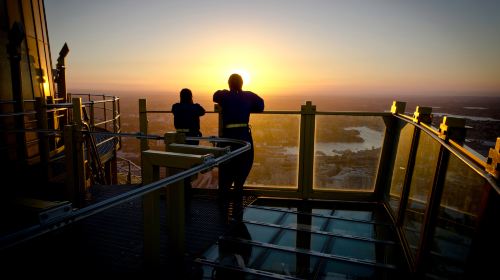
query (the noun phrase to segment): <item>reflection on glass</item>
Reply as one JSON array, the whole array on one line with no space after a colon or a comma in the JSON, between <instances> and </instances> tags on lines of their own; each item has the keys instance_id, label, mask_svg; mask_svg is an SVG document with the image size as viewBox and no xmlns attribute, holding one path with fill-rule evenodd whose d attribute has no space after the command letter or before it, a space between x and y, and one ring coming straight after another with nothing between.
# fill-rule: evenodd
<instances>
[{"instance_id":1,"label":"reflection on glass","mask_svg":"<svg viewBox=\"0 0 500 280\"><path fill-rule=\"evenodd\" d=\"M398 143L396 156L394 164L394 168L392 174L390 193L390 198L389 202L391 207L394 212L397 212L399 207L401 196L403 186L406 173L409 156L414 130L414 126L403 122L404 127L401 130Z\"/></svg>"},{"instance_id":2,"label":"reflection on glass","mask_svg":"<svg viewBox=\"0 0 500 280\"><path fill-rule=\"evenodd\" d=\"M359 240L343 238L334 238L331 244L331 248L329 248L328 253L339 256L343 256L360 259L372 261L376 261L375 243Z\"/></svg>"},{"instance_id":3,"label":"reflection on glass","mask_svg":"<svg viewBox=\"0 0 500 280\"><path fill-rule=\"evenodd\" d=\"M337 116L326 116L320 115L316 117L316 127L314 165L314 180L313 185L315 189L335 189L362 190L369 191L373 190L378 166L385 129L385 125L381 117Z\"/></svg>"},{"instance_id":4,"label":"reflection on glass","mask_svg":"<svg viewBox=\"0 0 500 280\"><path fill-rule=\"evenodd\" d=\"M251 224L247 224L247 228L250 234L251 238L251 240L257 241L265 243L270 243L272 239L279 232L278 228L263 226Z\"/></svg>"},{"instance_id":5,"label":"reflection on glass","mask_svg":"<svg viewBox=\"0 0 500 280\"><path fill-rule=\"evenodd\" d=\"M245 185L256 187L291 187L296 188L298 183L298 165L299 135L300 115L259 114L257 115L252 115L250 124L251 126L255 152L254 162L249 176L246 181Z\"/></svg>"},{"instance_id":6,"label":"reflection on glass","mask_svg":"<svg viewBox=\"0 0 500 280\"><path fill-rule=\"evenodd\" d=\"M390 277L386 279L401 279L394 276L397 271L394 267L402 267L402 254L394 236L388 239L387 231L392 227L380 224L373 212L367 211L352 211L345 209L338 209L334 211L327 209L299 207L295 213L289 212L291 208L280 208L286 212L253 206L245 208L244 215L246 222L238 223L236 230L232 230L219 239L218 244L208 249L203 256L208 260L221 265L272 273L275 279L289 276L304 279L378 279L382 275ZM209 268L203 268L205 276L230 277L224 279L265 279L259 275L253 275L250 271L242 272L221 267ZM351 221L343 219L356 219L372 222ZM242 260L242 266L237 262L238 257ZM313 215L325 214L321 217ZM296 228L292 223L296 221Z\"/></svg>"},{"instance_id":7,"label":"reflection on glass","mask_svg":"<svg viewBox=\"0 0 500 280\"><path fill-rule=\"evenodd\" d=\"M368 211L348 210L335 210L333 216L333 217L337 218L350 219L360 221L371 221L373 216L373 212L372 211Z\"/></svg>"},{"instance_id":8,"label":"reflection on glass","mask_svg":"<svg viewBox=\"0 0 500 280\"><path fill-rule=\"evenodd\" d=\"M407 208L405 209L404 226L407 240L410 246L410 250L415 258L418 248L424 215L428 202L430 192L432 187L439 154L440 144L438 142L422 131L420 135L412 178L410 186L410 191Z\"/></svg>"},{"instance_id":9,"label":"reflection on glass","mask_svg":"<svg viewBox=\"0 0 500 280\"><path fill-rule=\"evenodd\" d=\"M341 261L329 260L324 267L323 271L319 275L319 279L376 279L376 268L364 265L353 263L345 262Z\"/></svg>"},{"instance_id":10,"label":"reflection on glass","mask_svg":"<svg viewBox=\"0 0 500 280\"><path fill-rule=\"evenodd\" d=\"M279 220L282 216L286 214L286 213L278 211L273 211L262 209L248 207L247 209L246 207L243 216L243 220L248 221L256 221L268 223L273 224L277 224Z\"/></svg>"},{"instance_id":11,"label":"reflection on glass","mask_svg":"<svg viewBox=\"0 0 500 280\"><path fill-rule=\"evenodd\" d=\"M375 237L374 228L373 224L357 222L353 221L337 220L331 220L329 224L328 231L337 234L351 236L364 237L371 238Z\"/></svg>"},{"instance_id":12,"label":"reflection on glass","mask_svg":"<svg viewBox=\"0 0 500 280\"><path fill-rule=\"evenodd\" d=\"M485 202L488 195L489 188L485 179L475 172L454 155L450 155L440 206L439 216L437 220L437 227L433 237L431 258L428 272L439 277L454 279L462 278L466 261L469 254L473 234L475 228L478 223L478 217Z\"/></svg>"},{"instance_id":13,"label":"reflection on glass","mask_svg":"<svg viewBox=\"0 0 500 280\"><path fill-rule=\"evenodd\" d=\"M255 264L254 268L259 269L266 271L283 275L298 276L297 265L297 259L301 257L302 254L299 254L276 250L268 249L267 253L258 266ZM318 259L319 258L315 257L304 255L309 258L309 262L308 271L313 271Z\"/></svg>"}]
</instances>

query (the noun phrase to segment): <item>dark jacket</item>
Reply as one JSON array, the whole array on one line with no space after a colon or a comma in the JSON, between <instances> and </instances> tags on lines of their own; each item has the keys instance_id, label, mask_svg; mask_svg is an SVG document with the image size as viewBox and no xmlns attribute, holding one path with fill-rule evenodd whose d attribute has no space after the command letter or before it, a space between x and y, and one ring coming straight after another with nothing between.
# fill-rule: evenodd
<instances>
[{"instance_id":1,"label":"dark jacket","mask_svg":"<svg viewBox=\"0 0 500 280\"><path fill-rule=\"evenodd\" d=\"M242 91L238 92L226 90L219 90L213 94L213 101L221 105L223 122L224 126L231 124L248 124L250 116L250 113L256 113L264 111L264 100L256 94L250 91Z\"/></svg>"},{"instance_id":2,"label":"dark jacket","mask_svg":"<svg viewBox=\"0 0 500 280\"><path fill-rule=\"evenodd\" d=\"M197 103L192 104L188 103L176 103L172 105L172 110L174 117L174 125L176 129L188 129L192 131L200 131L200 116L203 116L205 114L205 110L202 106Z\"/></svg>"}]
</instances>

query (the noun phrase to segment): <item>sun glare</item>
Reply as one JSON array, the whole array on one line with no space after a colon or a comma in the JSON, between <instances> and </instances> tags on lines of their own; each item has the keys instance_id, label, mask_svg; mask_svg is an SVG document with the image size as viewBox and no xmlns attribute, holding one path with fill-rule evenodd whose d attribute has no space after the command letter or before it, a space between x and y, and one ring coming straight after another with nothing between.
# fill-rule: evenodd
<instances>
[{"instance_id":1,"label":"sun glare","mask_svg":"<svg viewBox=\"0 0 500 280\"><path fill-rule=\"evenodd\" d=\"M232 70L230 74L234 74L234 73L238 74L242 77L244 86L245 86L249 84L251 80L250 77L250 73L249 75L248 71L241 69L234 69L236 70Z\"/></svg>"}]
</instances>

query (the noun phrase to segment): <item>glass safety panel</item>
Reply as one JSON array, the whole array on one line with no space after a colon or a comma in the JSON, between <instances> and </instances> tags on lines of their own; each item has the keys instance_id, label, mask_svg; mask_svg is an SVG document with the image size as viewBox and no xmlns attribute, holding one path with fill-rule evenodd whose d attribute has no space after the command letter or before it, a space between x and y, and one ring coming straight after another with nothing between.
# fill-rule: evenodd
<instances>
[{"instance_id":1,"label":"glass safety panel","mask_svg":"<svg viewBox=\"0 0 500 280\"><path fill-rule=\"evenodd\" d=\"M428 204L429 194L432 188L436 168L439 154L440 143L421 130L412 178L410 186L410 192L408 200L407 208L405 209L404 224L403 224L407 240L414 258L417 254L424 216Z\"/></svg>"},{"instance_id":2,"label":"glass safety panel","mask_svg":"<svg viewBox=\"0 0 500 280\"><path fill-rule=\"evenodd\" d=\"M485 206L490 188L487 181L456 156L452 154L450 157L446 174L437 222L437 226L433 238L428 269L428 273L438 278L457 279L462 278L471 246L472 238L479 221L479 217L482 210Z\"/></svg>"},{"instance_id":3,"label":"glass safety panel","mask_svg":"<svg viewBox=\"0 0 500 280\"><path fill-rule=\"evenodd\" d=\"M403 121L399 121L402 126L399 137L397 148L396 156L392 173L391 185L390 192L390 198L389 202L392 210L397 213L400 203L401 195L406 174L409 157L410 150L415 127Z\"/></svg>"},{"instance_id":4,"label":"glass safety panel","mask_svg":"<svg viewBox=\"0 0 500 280\"><path fill-rule=\"evenodd\" d=\"M373 191L384 137L385 125L382 117L374 116L358 116L316 115L314 158L314 178L313 185L315 189L328 190L352 190Z\"/></svg>"},{"instance_id":5,"label":"glass safety panel","mask_svg":"<svg viewBox=\"0 0 500 280\"><path fill-rule=\"evenodd\" d=\"M251 116L250 122L254 144L254 160L251 172L246 181L245 185L255 187L261 187L274 188L278 187L297 188L298 180L299 129L300 123L300 115L282 114L257 114Z\"/></svg>"}]
</instances>

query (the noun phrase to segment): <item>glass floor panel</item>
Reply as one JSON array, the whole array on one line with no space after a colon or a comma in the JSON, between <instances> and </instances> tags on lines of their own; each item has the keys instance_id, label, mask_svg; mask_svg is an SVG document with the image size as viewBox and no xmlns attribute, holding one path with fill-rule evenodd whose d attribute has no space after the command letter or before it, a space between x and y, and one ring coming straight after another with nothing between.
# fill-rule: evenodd
<instances>
[{"instance_id":1,"label":"glass floor panel","mask_svg":"<svg viewBox=\"0 0 500 280\"><path fill-rule=\"evenodd\" d=\"M218 242L205 251L202 257L195 261L201 265L204 279L218 279L224 275L232 275L230 279L401 279L407 271L401 247L396 241L394 230L384 219L380 224L377 218L380 214L375 215L368 210L356 210L318 207L300 208L252 205L244 209L243 220L236 223L232 229L220 237ZM218 278L211 278L216 274Z\"/></svg>"}]
</instances>

